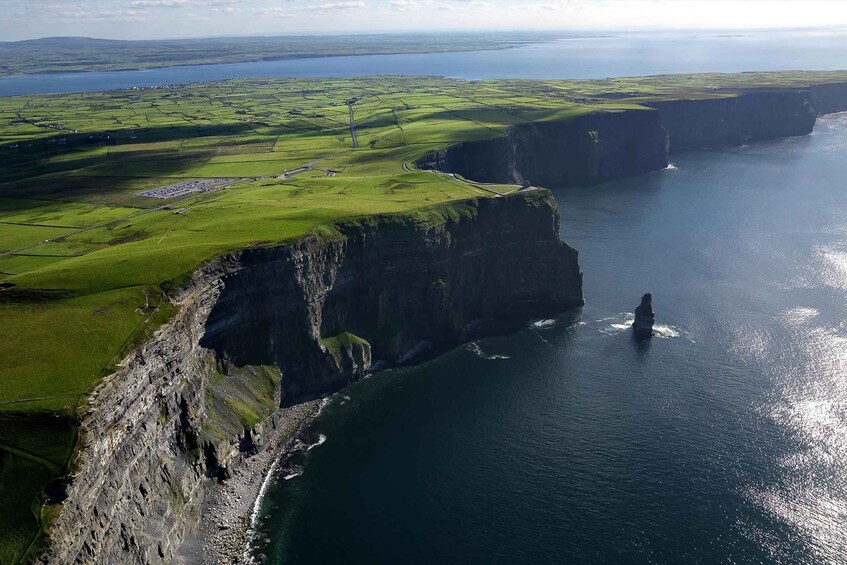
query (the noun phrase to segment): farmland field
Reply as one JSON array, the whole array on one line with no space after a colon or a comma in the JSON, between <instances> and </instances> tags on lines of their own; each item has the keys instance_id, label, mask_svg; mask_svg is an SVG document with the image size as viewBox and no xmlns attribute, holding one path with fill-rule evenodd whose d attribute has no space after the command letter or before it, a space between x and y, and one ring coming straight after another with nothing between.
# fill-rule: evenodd
<instances>
[{"instance_id":1,"label":"farmland field","mask_svg":"<svg viewBox=\"0 0 847 565\"><path fill-rule=\"evenodd\" d=\"M235 249L289 243L325 223L380 213L405 213L428 205L495 194L446 175L417 170L406 165L425 153L460 141L501 137L510 125L531 121L566 119L589 112L626 108L648 110L639 103L659 98L732 96L715 88L803 85L813 82L847 81L847 73L750 74L738 75L700 75L590 81L531 81L466 82L435 78L387 77L327 80L248 80L100 93L0 98L0 320L0 415L7 417L0 425L0 562L16 561L37 539L52 510L36 502L45 499L44 484L64 472L74 445L72 423L93 387L130 350L174 313L165 292L206 260ZM166 199L142 197L141 192L194 179L232 179L223 189ZM34 431L55 426L22 448L3 430L31 418L40 422L49 415L48 423ZM354 150L350 130L348 101L354 110L359 147Z\"/></svg>"}]
</instances>

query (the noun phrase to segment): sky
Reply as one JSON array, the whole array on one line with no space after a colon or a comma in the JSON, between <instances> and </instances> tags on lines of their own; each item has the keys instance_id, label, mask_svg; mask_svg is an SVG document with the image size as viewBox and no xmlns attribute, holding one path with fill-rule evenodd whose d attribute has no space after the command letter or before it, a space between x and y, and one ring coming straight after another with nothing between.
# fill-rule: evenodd
<instances>
[{"instance_id":1,"label":"sky","mask_svg":"<svg viewBox=\"0 0 847 565\"><path fill-rule=\"evenodd\" d=\"M814 28L832 26L847 27L847 0L774 1L770 0L0 0L0 40L7 41L53 36L80 36L122 39L149 39L238 35L258 35L398 31L545 29L550 30Z\"/></svg>"}]
</instances>

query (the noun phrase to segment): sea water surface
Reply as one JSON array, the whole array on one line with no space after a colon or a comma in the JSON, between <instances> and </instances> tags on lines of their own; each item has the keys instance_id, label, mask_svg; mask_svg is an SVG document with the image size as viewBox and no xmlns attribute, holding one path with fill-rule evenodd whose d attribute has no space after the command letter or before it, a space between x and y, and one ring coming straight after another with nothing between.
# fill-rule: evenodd
<instances>
[{"instance_id":1,"label":"sea water surface","mask_svg":"<svg viewBox=\"0 0 847 565\"><path fill-rule=\"evenodd\" d=\"M381 75L443 76L468 80L489 79L536 79L603 78L614 76L634 76L670 73L761 71L772 70L847 70L847 33L831 31L763 31L738 33L649 32L566 37L557 41L537 43L513 49L473 52L331 57L225 64L183 66L132 71L38 74L0 77L0 96L51 93L90 92L115 89L257 77L347 77Z\"/></svg>"},{"instance_id":2,"label":"sea water surface","mask_svg":"<svg viewBox=\"0 0 847 565\"><path fill-rule=\"evenodd\" d=\"M557 320L541 321L519 334L464 346L422 367L380 373L333 397L312 430L326 440L306 453L299 469L288 469L273 478L259 509L252 555L273 564L662 563L844 563L847 555L847 146L847 114L822 117L812 135L718 151L698 151L675 157L673 169L593 187L555 191L562 215L562 238L580 250L587 306ZM639 345L626 325L643 291L652 291L661 336Z\"/></svg>"}]
</instances>

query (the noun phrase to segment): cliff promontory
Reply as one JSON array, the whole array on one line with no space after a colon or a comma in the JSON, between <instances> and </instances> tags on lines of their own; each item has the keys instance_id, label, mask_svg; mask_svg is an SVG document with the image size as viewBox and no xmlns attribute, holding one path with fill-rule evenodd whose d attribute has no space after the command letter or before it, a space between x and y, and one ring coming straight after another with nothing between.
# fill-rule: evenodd
<instances>
[{"instance_id":1,"label":"cliff promontory","mask_svg":"<svg viewBox=\"0 0 847 565\"><path fill-rule=\"evenodd\" d=\"M221 257L197 271L190 284L173 299L180 312L150 340L126 359L118 371L103 381L92 398L82 429L85 444L61 514L52 529L49 563L170 563L187 531L196 524L208 486L228 478L233 467L260 448L280 425L282 407L339 389L369 371L376 363L393 364L413 361L480 335L517 328L529 318L550 316L583 304L577 252L559 240L559 216L550 192L530 189L505 197L460 201L401 215L387 215L340 223L286 246L246 250Z\"/></svg>"},{"instance_id":2,"label":"cliff promontory","mask_svg":"<svg viewBox=\"0 0 847 565\"><path fill-rule=\"evenodd\" d=\"M642 108L610 110L601 109L569 118L516 125L509 128L504 136L487 140L464 142L428 154L416 163L421 168L453 173L478 182L507 184L527 182L551 188L588 185L662 169L668 166L670 154L689 150L741 145L746 143L811 133L818 115L847 110L847 84L825 84L806 88L758 89L734 92L718 92L710 97L641 99Z\"/></svg>"},{"instance_id":3,"label":"cliff promontory","mask_svg":"<svg viewBox=\"0 0 847 565\"><path fill-rule=\"evenodd\" d=\"M495 183L518 183L529 181L539 186L556 187L593 184L617 178L635 175L667 167L668 163L668 136L660 121L659 111L646 109L598 111L563 120L545 121L517 125L510 128L504 137L482 141L465 142L429 154L418 163L419 168L434 169L457 174L476 181Z\"/></svg>"},{"instance_id":4,"label":"cliff promontory","mask_svg":"<svg viewBox=\"0 0 847 565\"><path fill-rule=\"evenodd\" d=\"M693 149L740 145L745 143L792 136L805 135L812 131L818 114L816 97L809 90L781 90L765 91L759 90L732 96L691 100L683 99L655 102L650 102L651 106L659 110L661 123L669 135L669 152L676 153Z\"/></svg>"}]
</instances>

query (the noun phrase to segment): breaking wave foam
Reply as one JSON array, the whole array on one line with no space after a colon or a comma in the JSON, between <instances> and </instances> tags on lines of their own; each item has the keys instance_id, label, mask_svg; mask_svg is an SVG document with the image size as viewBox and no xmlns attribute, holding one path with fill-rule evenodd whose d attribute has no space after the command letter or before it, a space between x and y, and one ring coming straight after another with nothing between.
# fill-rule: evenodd
<instances>
[{"instance_id":1,"label":"breaking wave foam","mask_svg":"<svg viewBox=\"0 0 847 565\"><path fill-rule=\"evenodd\" d=\"M509 356L495 354L493 355L488 355L482 351L478 343L474 342L468 344L467 349L479 357L486 360L501 360L510 359Z\"/></svg>"},{"instance_id":2,"label":"breaking wave foam","mask_svg":"<svg viewBox=\"0 0 847 565\"><path fill-rule=\"evenodd\" d=\"M306 445L305 447L306 451L310 451L314 448L319 446L326 442L327 438L324 434L319 434L318 440L315 443Z\"/></svg>"},{"instance_id":3,"label":"breaking wave foam","mask_svg":"<svg viewBox=\"0 0 847 565\"><path fill-rule=\"evenodd\" d=\"M599 331L607 335L613 335L630 330L634 321L634 314L630 313L621 313L616 316L597 320L595 322L599 327ZM674 326L662 324L656 324L653 328L653 336L658 338L669 339L684 336L691 340L689 334Z\"/></svg>"}]
</instances>

